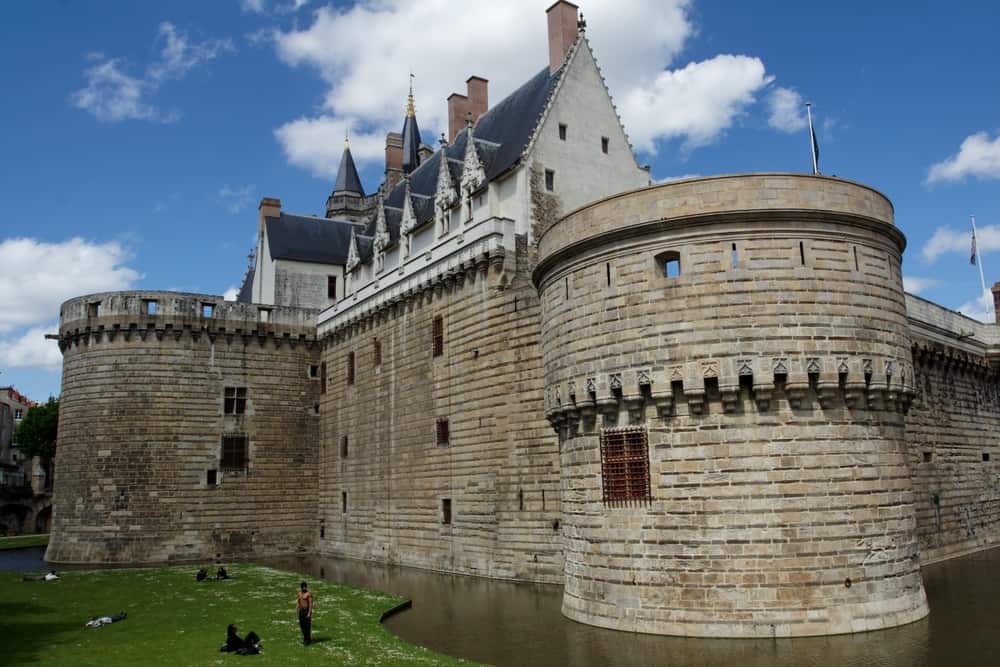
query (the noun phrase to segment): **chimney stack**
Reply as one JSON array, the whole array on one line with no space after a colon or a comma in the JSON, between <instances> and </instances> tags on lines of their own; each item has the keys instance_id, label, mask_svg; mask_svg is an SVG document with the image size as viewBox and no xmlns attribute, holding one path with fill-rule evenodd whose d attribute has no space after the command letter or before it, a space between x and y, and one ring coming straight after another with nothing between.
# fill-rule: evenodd
<instances>
[{"instance_id":1,"label":"chimney stack","mask_svg":"<svg viewBox=\"0 0 1000 667\"><path fill-rule=\"evenodd\" d=\"M571 46L577 38L578 30L578 6L565 0L559 0L546 10L548 21L548 37L550 64L550 74L555 73L562 65Z\"/></svg>"},{"instance_id":2,"label":"chimney stack","mask_svg":"<svg viewBox=\"0 0 1000 667\"><path fill-rule=\"evenodd\" d=\"M996 282L993 286L991 290L993 295L994 302L995 316L995 322L1000 324L1000 282Z\"/></svg>"},{"instance_id":3,"label":"chimney stack","mask_svg":"<svg viewBox=\"0 0 1000 667\"><path fill-rule=\"evenodd\" d=\"M276 218L280 217L281 209L281 203L280 199L268 197L263 197L259 204L259 234L263 233L265 218L270 217Z\"/></svg>"},{"instance_id":4,"label":"chimney stack","mask_svg":"<svg viewBox=\"0 0 1000 667\"><path fill-rule=\"evenodd\" d=\"M488 102L488 79L473 75L466 80L467 88L467 95L452 93L447 99L448 106L449 142L453 142L458 134L466 125L468 115L471 114L472 122L475 123L481 115L485 114L489 107Z\"/></svg>"},{"instance_id":5,"label":"chimney stack","mask_svg":"<svg viewBox=\"0 0 1000 667\"><path fill-rule=\"evenodd\" d=\"M449 143L454 142L456 136L465 126L465 119L469 104L469 99L466 95L462 95L457 93L453 93L447 98L448 110L448 118L449 128L448 135Z\"/></svg>"},{"instance_id":6,"label":"chimney stack","mask_svg":"<svg viewBox=\"0 0 1000 667\"><path fill-rule=\"evenodd\" d=\"M390 132L386 134L385 157L385 176L386 196L402 178L403 172L402 168L403 154L403 139L401 134L396 132Z\"/></svg>"}]
</instances>

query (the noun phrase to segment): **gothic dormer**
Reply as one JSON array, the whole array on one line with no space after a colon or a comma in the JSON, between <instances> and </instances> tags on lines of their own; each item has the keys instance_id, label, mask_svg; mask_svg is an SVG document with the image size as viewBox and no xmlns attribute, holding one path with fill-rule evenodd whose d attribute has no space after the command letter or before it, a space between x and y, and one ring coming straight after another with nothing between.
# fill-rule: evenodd
<instances>
[{"instance_id":1,"label":"gothic dormer","mask_svg":"<svg viewBox=\"0 0 1000 667\"><path fill-rule=\"evenodd\" d=\"M421 161L420 152L421 140L415 112L412 89L412 74L411 76L410 92L407 101L406 116L402 132L403 144L402 169L405 174L409 174L418 167Z\"/></svg>"},{"instance_id":2,"label":"gothic dormer","mask_svg":"<svg viewBox=\"0 0 1000 667\"><path fill-rule=\"evenodd\" d=\"M349 275L360 263L360 256L356 233L354 229L352 229L349 244L349 248L346 263L346 269Z\"/></svg>"},{"instance_id":3,"label":"gothic dormer","mask_svg":"<svg viewBox=\"0 0 1000 667\"><path fill-rule=\"evenodd\" d=\"M466 146L460 185L463 208L468 211L467 218L471 218L471 195L485 183L486 179L484 168L475 145L473 124L468 119Z\"/></svg>"},{"instance_id":4,"label":"gothic dormer","mask_svg":"<svg viewBox=\"0 0 1000 667\"><path fill-rule=\"evenodd\" d=\"M404 178L404 197L401 221L400 232L401 239L404 250L404 257L409 255L410 249L411 235L417 225L417 219L413 208L409 176L408 173Z\"/></svg>"},{"instance_id":5,"label":"gothic dormer","mask_svg":"<svg viewBox=\"0 0 1000 667\"><path fill-rule=\"evenodd\" d=\"M387 223L381 195L380 194L376 203L373 247L373 251L375 263L375 269L377 273L381 272L384 268L384 260L385 250L389 244L390 240L390 235Z\"/></svg>"},{"instance_id":6,"label":"gothic dormer","mask_svg":"<svg viewBox=\"0 0 1000 667\"><path fill-rule=\"evenodd\" d=\"M450 210L457 200L457 196L449 166L449 159L447 153L448 144L443 134L440 141L441 147L439 153L439 169L434 202L435 224L438 238L445 236L449 232Z\"/></svg>"}]
</instances>

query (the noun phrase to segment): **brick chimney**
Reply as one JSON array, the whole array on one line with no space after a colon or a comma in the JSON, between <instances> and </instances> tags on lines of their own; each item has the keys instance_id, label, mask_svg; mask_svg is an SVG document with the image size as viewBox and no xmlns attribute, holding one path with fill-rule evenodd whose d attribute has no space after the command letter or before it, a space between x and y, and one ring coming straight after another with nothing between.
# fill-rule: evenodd
<instances>
[{"instance_id":1,"label":"brick chimney","mask_svg":"<svg viewBox=\"0 0 1000 667\"><path fill-rule=\"evenodd\" d=\"M1000 282L996 282L991 289L993 296L994 301L995 317L995 322L1000 324Z\"/></svg>"},{"instance_id":2,"label":"brick chimney","mask_svg":"<svg viewBox=\"0 0 1000 667\"><path fill-rule=\"evenodd\" d=\"M270 217L276 218L280 216L281 210L281 203L280 199L268 197L263 197L260 202L259 207L259 234L263 234L265 218Z\"/></svg>"},{"instance_id":3,"label":"brick chimney","mask_svg":"<svg viewBox=\"0 0 1000 667\"><path fill-rule=\"evenodd\" d=\"M449 131L448 132L449 142L453 142L458 133L465 127L465 119L469 104L469 99L466 95L462 95L457 93L453 93L447 98Z\"/></svg>"},{"instance_id":4,"label":"brick chimney","mask_svg":"<svg viewBox=\"0 0 1000 667\"><path fill-rule=\"evenodd\" d=\"M453 142L458 133L466 126L467 116L471 113L473 124L488 110L488 79L473 75L466 80L467 88L467 94L452 93L447 99L448 106L449 142Z\"/></svg>"},{"instance_id":5,"label":"brick chimney","mask_svg":"<svg viewBox=\"0 0 1000 667\"><path fill-rule=\"evenodd\" d=\"M386 196L402 178L403 174L402 166L403 154L403 139L401 134L397 132L390 132L386 134L385 157L385 174Z\"/></svg>"},{"instance_id":6,"label":"brick chimney","mask_svg":"<svg viewBox=\"0 0 1000 667\"><path fill-rule=\"evenodd\" d=\"M575 41L578 31L578 6L565 0L559 0L546 10L548 21L548 37L550 64L550 74L558 70L562 65L570 47Z\"/></svg>"}]
</instances>

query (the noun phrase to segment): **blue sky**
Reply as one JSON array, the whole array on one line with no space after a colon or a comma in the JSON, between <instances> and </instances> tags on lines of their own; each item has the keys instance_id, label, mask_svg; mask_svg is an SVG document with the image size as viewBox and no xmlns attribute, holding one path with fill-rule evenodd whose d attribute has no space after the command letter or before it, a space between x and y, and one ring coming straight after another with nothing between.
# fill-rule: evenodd
<instances>
[{"instance_id":1,"label":"blue sky","mask_svg":"<svg viewBox=\"0 0 1000 667\"><path fill-rule=\"evenodd\" d=\"M418 119L429 144L446 123L445 98L473 74L488 77L493 103L546 64L544 11L551 1L322 3L318 0L231 0L148 3L37 0L8 6L0 32L3 135L0 180L5 215L0 234L0 385L12 384L37 400L59 392L58 353L40 334L55 331L59 302L80 293L121 288L174 289L222 294L240 283L256 226L256 204L262 196L279 196L286 211L322 214L347 129L368 190L379 185L384 132L401 128L409 70L414 69ZM813 101L823 172L869 183L894 201L897 224L909 240L903 270L909 289L951 308L983 316L990 311L981 298L978 273L968 262L969 214L977 214L987 285L1000 278L1000 92L996 71L1000 50L993 33L1000 20L998 3L911 4L904 13L887 3L729 3L668 0L580 0L593 46L642 163L651 163L654 179L751 171L809 171L811 167L803 101Z\"/></svg>"}]
</instances>

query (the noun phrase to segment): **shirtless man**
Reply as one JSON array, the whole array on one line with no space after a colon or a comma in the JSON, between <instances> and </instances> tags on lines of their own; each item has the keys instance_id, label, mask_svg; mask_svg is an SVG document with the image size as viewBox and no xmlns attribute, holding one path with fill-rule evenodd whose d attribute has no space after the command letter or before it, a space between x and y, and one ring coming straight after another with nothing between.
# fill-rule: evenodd
<instances>
[{"instance_id":1,"label":"shirtless man","mask_svg":"<svg viewBox=\"0 0 1000 667\"><path fill-rule=\"evenodd\" d=\"M302 581L300 585L301 589L297 595L296 606L298 613L298 617L300 628L302 632L304 645L309 645L311 641L311 622L314 602L312 593L308 591L306 582Z\"/></svg>"}]
</instances>

